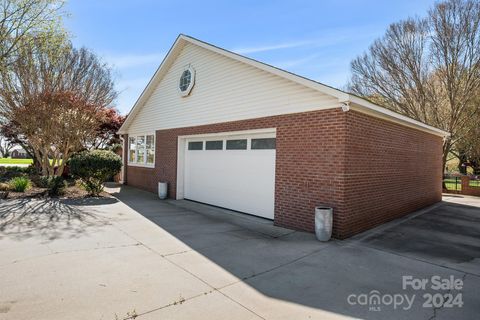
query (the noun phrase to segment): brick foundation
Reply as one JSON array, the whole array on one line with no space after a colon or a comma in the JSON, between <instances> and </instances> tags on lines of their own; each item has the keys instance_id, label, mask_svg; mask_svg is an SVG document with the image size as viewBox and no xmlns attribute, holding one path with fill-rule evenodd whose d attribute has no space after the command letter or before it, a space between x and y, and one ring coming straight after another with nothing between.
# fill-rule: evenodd
<instances>
[{"instance_id":1,"label":"brick foundation","mask_svg":"<svg viewBox=\"0 0 480 320\"><path fill-rule=\"evenodd\" d=\"M334 206L334 236L339 239L347 237L441 200L442 160L442 138L413 129L375 118L353 111L344 113L339 109L325 110L192 127L156 131L156 153L155 168L128 166L126 173L128 184L156 193L157 181L169 181L169 198L176 198L177 152L178 136L267 128L277 128L275 199L275 225L312 232L314 228L314 207L322 203Z\"/></svg>"}]
</instances>

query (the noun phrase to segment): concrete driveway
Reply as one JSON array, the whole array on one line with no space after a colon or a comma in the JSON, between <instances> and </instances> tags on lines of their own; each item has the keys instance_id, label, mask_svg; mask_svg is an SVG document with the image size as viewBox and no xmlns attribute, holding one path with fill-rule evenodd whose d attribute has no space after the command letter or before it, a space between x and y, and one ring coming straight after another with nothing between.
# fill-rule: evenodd
<instances>
[{"instance_id":1,"label":"concrete driveway","mask_svg":"<svg viewBox=\"0 0 480 320\"><path fill-rule=\"evenodd\" d=\"M128 187L109 189L117 198L91 199L68 201L24 200L0 202L0 319L120 319L137 316L141 319L331 319L353 318L380 319L477 319L480 312L480 199L450 197L427 212L419 212L346 241L317 242L313 235L275 227L268 221L185 201L160 201L152 194ZM462 283L461 288L432 289L432 276ZM402 288L403 276L410 283L428 279L425 289L415 289L412 285ZM448 295L457 296L460 292L463 304L455 303L450 307ZM429 294L437 297L432 306L423 306ZM438 303L439 293L446 304Z\"/></svg>"}]
</instances>

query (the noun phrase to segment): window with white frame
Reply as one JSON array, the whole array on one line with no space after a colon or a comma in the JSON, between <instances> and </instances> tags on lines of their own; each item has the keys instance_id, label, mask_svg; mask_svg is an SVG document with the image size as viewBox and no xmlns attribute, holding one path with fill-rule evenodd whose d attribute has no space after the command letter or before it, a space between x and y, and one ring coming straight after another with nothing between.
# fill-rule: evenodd
<instances>
[{"instance_id":1,"label":"window with white frame","mask_svg":"<svg viewBox=\"0 0 480 320\"><path fill-rule=\"evenodd\" d=\"M128 158L130 164L147 165L154 166L155 150L155 138L153 134L151 135L137 135L129 137L129 160Z\"/></svg>"},{"instance_id":2,"label":"window with white frame","mask_svg":"<svg viewBox=\"0 0 480 320\"><path fill-rule=\"evenodd\" d=\"M150 164L152 165L154 164L155 146L154 136L152 135L147 135L146 138L146 164Z\"/></svg>"}]
</instances>

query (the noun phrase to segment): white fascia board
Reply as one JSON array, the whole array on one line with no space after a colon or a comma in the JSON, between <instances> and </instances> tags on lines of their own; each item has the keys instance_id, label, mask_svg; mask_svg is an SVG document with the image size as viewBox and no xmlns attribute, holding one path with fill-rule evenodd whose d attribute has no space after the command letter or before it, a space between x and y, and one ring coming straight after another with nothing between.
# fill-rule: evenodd
<instances>
[{"instance_id":1,"label":"white fascia board","mask_svg":"<svg viewBox=\"0 0 480 320\"><path fill-rule=\"evenodd\" d=\"M449 137L450 133L429 125L423 123L385 108L381 107L370 102L366 100L352 95L347 95L349 96L347 100L339 100L339 102L344 103L352 103L361 107L362 108L355 108L358 112L367 111L367 113L372 113L380 115L386 118L388 118L397 123L405 125L412 127L417 128L423 131L429 132L442 137Z\"/></svg>"}]
</instances>

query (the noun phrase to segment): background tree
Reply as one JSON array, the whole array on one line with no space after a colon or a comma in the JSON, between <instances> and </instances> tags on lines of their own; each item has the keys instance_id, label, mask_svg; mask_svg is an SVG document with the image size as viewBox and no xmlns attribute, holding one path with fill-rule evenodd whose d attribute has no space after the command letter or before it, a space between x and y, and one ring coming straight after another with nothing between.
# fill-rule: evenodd
<instances>
[{"instance_id":1,"label":"background tree","mask_svg":"<svg viewBox=\"0 0 480 320\"><path fill-rule=\"evenodd\" d=\"M10 156L10 151L13 149L14 145L10 140L5 137L0 133L0 156L4 158L6 158Z\"/></svg>"},{"instance_id":2,"label":"background tree","mask_svg":"<svg viewBox=\"0 0 480 320\"><path fill-rule=\"evenodd\" d=\"M113 85L110 69L91 52L84 48L74 49L69 42L59 43L46 43L41 40L20 48L17 58L8 69L0 70L0 81L3 85L0 89L0 115L9 122L16 125L16 133L27 141L40 165L44 175L61 175L65 164L71 154L82 149L84 141L93 141L110 105L116 96ZM54 171L54 166L58 166L58 170Z\"/></svg>"},{"instance_id":3,"label":"background tree","mask_svg":"<svg viewBox=\"0 0 480 320\"><path fill-rule=\"evenodd\" d=\"M61 20L65 13L61 11L65 1L60 0L0 0L0 67L5 67L14 60L17 55L20 48L25 45L28 45L28 41L34 35L37 39L41 38L45 41L52 41L51 35L62 33Z\"/></svg>"},{"instance_id":4,"label":"background tree","mask_svg":"<svg viewBox=\"0 0 480 320\"><path fill-rule=\"evenodd\" d=\"M411 18L391 25L382 38L376 40L366 53L356 58L351 64L352 74L350 89L355 93L395 111L430 125L440 128L451 133L451 137L444 142L443 159L444 167L451 149L468 136L468 131L480 110L475 101L475 95L480 87L480 2L472 0L448 0L448 1L436 3L425 18Z\"/></svg>"},{"instance_id":5,"label":"background tree","mask_svg":"<svg viewBox=\"0 0 480 320\"><path fill-rule=\"evenodd\" d=\"M36 158L35 160L34 152L25 137L20 133L18 124L12 122L8 122L0 127L0 134L8 141L12 144L21 146L26 152L29 158L33 159L35 165Z\"/></svg>"}]
</instances>

